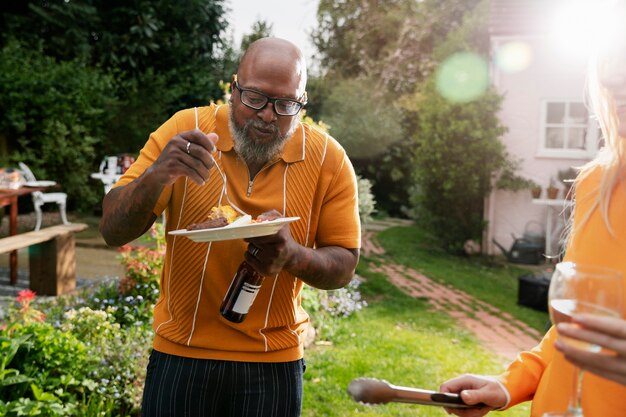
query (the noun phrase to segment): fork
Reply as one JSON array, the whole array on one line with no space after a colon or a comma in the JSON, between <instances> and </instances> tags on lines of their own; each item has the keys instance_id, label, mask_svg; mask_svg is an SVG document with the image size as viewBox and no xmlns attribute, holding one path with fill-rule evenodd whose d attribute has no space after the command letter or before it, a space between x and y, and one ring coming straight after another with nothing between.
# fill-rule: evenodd
<instances>
[{"instance_id":1,"label":"fork","mask_svg":"<svg viewBox=\"0 0 626 417\"><path fill-rule=\"evenodd\" d=\"M220 168L219 165L213 156L212 154L211 156L213 159L214 165L219 173L222 179L223 183L223 193L229 205L243 216L248 216L248 214L241 209L231 201L228 195L227 190L227 180L225 175Z\"/></svg>"}]
</instances>

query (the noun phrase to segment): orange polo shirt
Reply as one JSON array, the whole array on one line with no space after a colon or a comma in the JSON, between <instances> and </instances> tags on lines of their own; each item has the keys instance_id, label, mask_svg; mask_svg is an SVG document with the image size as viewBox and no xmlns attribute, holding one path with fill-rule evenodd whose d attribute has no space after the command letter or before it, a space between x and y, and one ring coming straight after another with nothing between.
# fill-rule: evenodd
<instances>
[{"instance_id":1,"label":"orange polo shirt","mask_svg":"<svg viewBox=\"0 0 626 417\"><path fill-rule=\"evenodd\" d=\"M499 377L511 396L510 406L525 401L532 400L531 417L542 417L544 412L566 411L573 384L573 368L553 346L558 334L553 326L539 345L529 352L523 352L509 366L506 372ZM626 278L626 184L621 183L614 190L609 210L609 217L616 236L609 233L599 210L595 209L587 222L581 229L576 228L581 222L597 197L601 171L597 169L577 185L574 224L576 231L568 247L565 260L583 263L601 265L622 271ZM585 417L622 417L626 415L626 386L601 378L590 373L585 373L582 388L582 404Z\"/></svg>"},{"instance_id":2,"label":"orange polo shirt","mask_svg":"<svg viewBox=\"0 0 626 417\"><path fill-rule=\"evenodd\" d=\"M187 357L241 361L274 362L298 360L303 354L301 336L310 319L301 306L302 280L284 271L276 276L266 278L245 320L238 324L224 320L218 310L248 246L242 239L199 244L184 237L168 235L166 255L160 283L161 293L154 311L155 349L162 352ZM349 248L360 248L360 238L356 177L343 148L327 134L301 123L287 143L280 157L267 165L250 182L246 164L236 156L228 125L230 107L213 105L197 109L198 118L197 125L205 133L216 132L219 137L215 159L227 179L227 195L234 204L254 217L273 208L289 217L297 216L301 219L289 225L292 236L299 243L307 247L338 246ZM154 210L157 216L166 210L166 231L186 228L188 224L205 220L213 206L226 204L221 176L214 167L205 186L198 186L184 176L163 191ZM127 184L140 175L156 160L167 143L175 134L196 128L196 114L193 108L177 113L150 136L139 157L115 186Z\"/></svg>"}]
</instances>

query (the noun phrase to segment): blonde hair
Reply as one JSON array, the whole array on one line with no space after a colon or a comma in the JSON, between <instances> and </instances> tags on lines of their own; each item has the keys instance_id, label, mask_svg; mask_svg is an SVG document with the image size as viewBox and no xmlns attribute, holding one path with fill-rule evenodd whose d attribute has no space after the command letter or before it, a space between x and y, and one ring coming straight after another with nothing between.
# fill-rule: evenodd
<instances>
[{"instance_id":1,"label":"blonde hair","mask_svg":"<svg viewBox=\"0 0 626 417\"><path fill-rule=\"evenodd\" d=\"M609 209L612 193L615 187L622 179L626 170L626 138L619 137L617 112L614 101L610 93L600 82L600 72L606 63L600 53L590 59L587 78L587 97L589 104L594 112L602 132L604 142L604 146L593 160L584 166L576 179L576 184L583 180L591 172L597 168L601 168L602 176L595 195L595 199L590 209L584 216L577 228L583 227L594 210L599 209L603 220L610 234L615 235L609 219ZM572 229L572 233L577 231Z\"/></svg>"}]
</instances>

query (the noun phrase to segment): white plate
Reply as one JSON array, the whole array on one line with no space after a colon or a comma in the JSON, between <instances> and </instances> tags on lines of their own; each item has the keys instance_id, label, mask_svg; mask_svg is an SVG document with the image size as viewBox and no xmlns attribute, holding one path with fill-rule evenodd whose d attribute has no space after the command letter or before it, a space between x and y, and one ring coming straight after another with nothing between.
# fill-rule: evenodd
<instances>
[{"instance_id":1,"label":"white plate","mask_svg":"<svg viewBox=\"0 0 626 417\"><path fill-rule=\"evenodd\" d=\"M31 187L45 187L57 185L55 181L50 181L42 180L40 181L32 181L26 182L25 181L24 186Z\"/></svg>"},{"instance_id":2,"label":"white plate","mask_svg":"<svg viewBox=\"0 0 626 417\"><path fill-rule=\"evenodd\" d=\"M270 235L277 233L284 225L300 219L299 217L287 217L264 222L243 224L235 222L223 227L209 229L193 230L180 229L168 232L170 235L179 236L184 236L196 242L207 242L240 239Z\"/></svg>"}]
</instances>

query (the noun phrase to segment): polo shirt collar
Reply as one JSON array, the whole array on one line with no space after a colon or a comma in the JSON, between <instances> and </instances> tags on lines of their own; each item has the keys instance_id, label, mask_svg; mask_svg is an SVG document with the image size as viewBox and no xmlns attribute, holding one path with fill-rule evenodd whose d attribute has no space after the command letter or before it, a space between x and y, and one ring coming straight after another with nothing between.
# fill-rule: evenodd
<instances>
[{"instance_id":1,"label":"polo shirt collar","mask_svg":"<svg viewBox=\"0 0 626 417\"><path fill-rule=\"evenodd\" d=\"M303 123L299 122L294 133L285 144L280 157L285 163L291 163L304 160L305 156L305 150L306 136ZM216 127L214 132L218 134L219 139L216 145L217 149L222 152L228 152L233 150L233 141L229 127L229 119L230 105L222 105L218 107L216 117Z\"/></svg>"}]
</instances>

